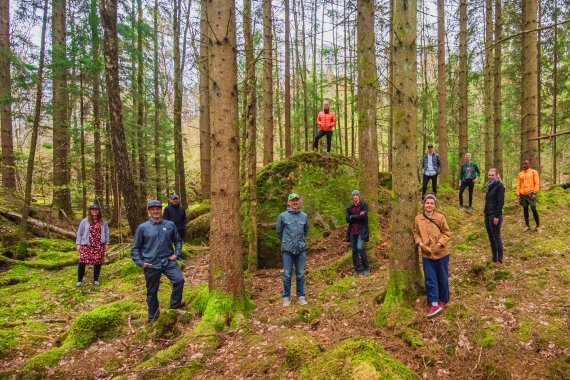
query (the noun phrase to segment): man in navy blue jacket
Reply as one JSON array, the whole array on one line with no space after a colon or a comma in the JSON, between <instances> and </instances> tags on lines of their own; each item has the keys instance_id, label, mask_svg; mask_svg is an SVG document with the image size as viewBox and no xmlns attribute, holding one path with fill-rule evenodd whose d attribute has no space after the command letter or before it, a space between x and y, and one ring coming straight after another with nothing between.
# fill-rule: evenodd
<instances>
[{"instance_id":1,"label":"man in navy blue jacket","mask_svg":"<svg viewBox=\"0 0 570 380\"><path fill-rule=\"evenodd\" d=\"M157 200L152 200L147 203L147 209L150 219L137 227L131 251L132 260L139 266L143 268L146 282L147 291L148 321L151 322L157 319L159 315L158 293L161 275L164 274L170 281L172 285L172 292L170 300L170 309L177 309L181 307L184 282L182 272L176 261L181 259L181 241L174 223L162 219L162 203Z\"/></svg>"}]
</instances>

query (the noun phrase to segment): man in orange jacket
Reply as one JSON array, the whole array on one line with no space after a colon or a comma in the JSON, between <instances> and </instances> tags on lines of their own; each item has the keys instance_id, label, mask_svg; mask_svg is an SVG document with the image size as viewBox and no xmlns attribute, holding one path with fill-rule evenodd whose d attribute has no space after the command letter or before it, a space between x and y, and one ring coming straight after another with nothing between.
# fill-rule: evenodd
<instances>
[{"instance_id":1,"label":"man in orange jacket","mask_svg":"<svg viewBox=\"0 0 570 380\"><path fill-rule=\"evenodd\" d=\"M330 153L331 149L332 134L332 130L336 123L336 119L334 114L330 110L329 100L325 100L323 103L323 109L318 115L317 120L317 124L320 128L314 139L313 144L313 150L316 151L318 150L318 142L323 136L327 136L327 153Z\"/></svg>"},{"instance_id":2,"label":"man in orange jacket","mask_svg":"<svg viewBox=\"0 0 570 380\"><path fill-rule=\"evenodd\" d=\"M536 229L537 233L541 233L542 229L539 222L539 217L536 208L536 201L537 193L539 190L539 179L537 171L530 168L530 161L527 159L522 162L522 166L523 170L517 175L517 201L523 208L525 223L526 227L523 232L529 232L531 231L529 219L529 206L531 208L536 225Z\"/></svg>"}]
</instances>

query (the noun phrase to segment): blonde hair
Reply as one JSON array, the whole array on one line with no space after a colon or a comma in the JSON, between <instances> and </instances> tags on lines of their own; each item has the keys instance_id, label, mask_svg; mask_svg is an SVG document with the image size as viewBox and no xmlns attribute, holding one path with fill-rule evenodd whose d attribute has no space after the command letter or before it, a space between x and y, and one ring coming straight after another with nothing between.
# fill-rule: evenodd
<instances>
[{"instance_id":1,"label":"blonde hair","mask_svg":"<svg viewBox=\"0 0 570 380\"><path fill-rule=\"evenodd\" d=\"M496 177L500 183L504 184L498 171L499 170L495 168L491 168L490 167L489 172L491 171L495 172L496 176Z\"/></svg>"}]
</instances>

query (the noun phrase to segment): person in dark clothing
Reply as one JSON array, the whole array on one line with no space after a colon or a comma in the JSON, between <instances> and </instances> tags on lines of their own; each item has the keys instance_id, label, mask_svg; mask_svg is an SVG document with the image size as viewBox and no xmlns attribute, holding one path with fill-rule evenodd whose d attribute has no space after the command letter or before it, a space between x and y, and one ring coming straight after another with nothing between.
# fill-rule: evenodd
<instances>
[{"instance_id":1,"label":"person in dark clothing","mask_svg":"<svg viewBox=\"0 0 570 380\"><path fill-rule=\"evenodd\" d=\"M177 194L172 194L170 197L170 204L164 209L163 216L164 220L172 221L175 225L181 240L184 240L185 234L185 229L187 221L186 217L185 208L179 204L179 198Z\"/></svg>"},{"instance_id":2,"label":"person in dark clothing","mask_svg":"<svg viewBox=\"0 0 570 380\"><path fill-rule=\"evenodd\" d=\"M460 187L459 198L460 204L459 208L462 212L464 210L463 201L463 193L466 187L469 189L469 205L467 211L470 214L473 210L472 205L473 193L474 185L480 175L480 171L477 165L471 161L471 153L466 153L464 157L465 162L461 165L459 173L460 183L459 182Z\"/></svg>"},{"instance_id":3,"label":"person in dark clothing","mask_svg":"<svg viewBox=\"0 0 570 380\"><path fill-rule=\"evenodd\" d=\"M441 165L439 156L434 150L434 146L430 143L428 146L428 152L424 156L422 162L422 172L423 176L422 191L422 198L424 197L427 191L428 184L431 179L432 183L432 192L435 196L437 193L437 178L440 172Z\"/></svg>"},{"instance_id":4,"label":"person in dark clothing","mask_svg":"<svg viewBox=\"0 0 570 380\"><path fill-rule=\"evenodd\" d=\"M504 203L505 188L501 181L497 169L491 168L488 173L488 181L486 184L486 190L484 214L484 222L489 239L492 253L492 259L494 263L502 264L503 260L503 245L501 237L502 214L502 210Z\"/></svg>"},{"instance_id":5,"label":"person in dark clothing","mask_svg":"<svg viewBox=\"0 0 570 380\"><path fill-rule=\"evenodd\" d=\"M143 268L146 282L148 313L148 321L153 323L160 315L158 297L158 293L161 275L164 274L170 281L172 285L170 304L170 309L179 309L182 305L182 298L184 283L184 278L181 270L176 261L181 259L181 242L176 227L173 222L162 219L162 206L159 200L152 200L147 203L147 209L150 219L137 227L135 233L131 251L131 258L137 265Z\"/></svg>"},{"instance_id":6,"label":"person in dark clothing","mask_svg":"<svg viewBox=\"0 0 570 380\"><path fill-rule=\"evenodd\" d=\"M566 189L570 188L570 182L565 182L567 183L562 183L561 186L562 188L566 190Z\"/></svg>"},{"instance_id":7,"label":"person in dark clothing","mask_svg":"<svg viewBox=\"0 0 570 380\"><path fill-rule=\"evenodd\" d=\"M369 276L370 272L367 256L365 249L365 242L369 242L368 211L368 205L360 200L360 193L357 189L352 192L352 202L346 209L346 220L348 224L347 235L346 241L351 242L354 272L354 276L358 276L359 272L365 276Z\"/></svg>"}]
</instances>

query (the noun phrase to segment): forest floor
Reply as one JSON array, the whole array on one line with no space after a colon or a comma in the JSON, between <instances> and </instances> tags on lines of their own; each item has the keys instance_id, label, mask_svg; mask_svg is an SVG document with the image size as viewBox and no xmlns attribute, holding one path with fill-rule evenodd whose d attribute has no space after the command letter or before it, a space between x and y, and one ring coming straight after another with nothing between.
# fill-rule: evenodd
<instances>
[{"instance_id":1,"label":"forest floor","mask_svg":"<svg viewBox=\"0 0 570 380\"><path fill-rule=\"evenodd\" d=\"M374 323L389 276L386 248L389 241L388 228L382 227L383 242L368 252L373 270L369 277L353 277L350 248L344 241L344 230L339 230L310 247L306 275L307 306L294 305L284 309L281 301L282 269L265 269L246 275L246 292L255 306L241 325L216 334L214 346L199 337L187 339L202 316L192 310L184 315L177 315L167 331L158 332L162 325L147 325L144 276L127 255L103 268L100 288L86 285L74 290L76 266L49 271L15 264L0 274L0 378L184 378L207 379L276 378L293 379L307 373L307 367L321 365L316 359L348 339L363 338L378 343L392 357L404 363L420 378L461 379L570 379L570 193L557 188L541 195L539 210L544 233L523 233L522 209L514 203L512 193L507 200L503 230L505 249L504 265L493 265L482 218L483 194L476 192L473 215L459 211L455 195L441 201L440 210L445 214L453 232L450 265L451 301L439 317L427 320L425 297L419 297L414 303L411 327L419 332L423 343L413 348L406 344L398 328L377 328ZM73 336L72 323L90 310L116 303L128 303L120 329L109 335L98 331L103 338L91 340L86 347L73 347L51 364L38 370L30 365L30 357L65 346L66 337ZM191 254L185 261L185 295L207 282L208 254ZM74 254L72 242L67 253L52 239L41 239L35 244L36 260L58 260ZM167 305L171 286L163 280L160 293L161 306ZM352 378L376 378L353 373ZM173 353L175 346L182 342L181 349ZM93 273L88 271L86 281Z\"/></svg>"}]
</instances>

